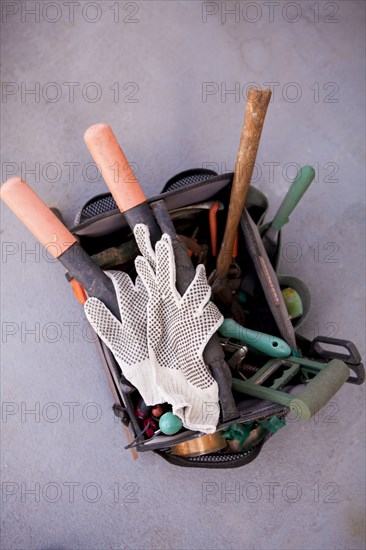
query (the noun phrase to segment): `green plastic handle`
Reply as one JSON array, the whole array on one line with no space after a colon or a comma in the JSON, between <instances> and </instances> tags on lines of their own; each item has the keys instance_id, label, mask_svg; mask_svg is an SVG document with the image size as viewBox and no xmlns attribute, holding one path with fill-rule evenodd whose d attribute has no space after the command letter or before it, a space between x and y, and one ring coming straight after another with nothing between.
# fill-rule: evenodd
<instances>
[{"instance_id":1,"label":"green plastic handle","mask_svg":"<svg viewBox=\"0 0 366 550\"><path fill-rule=\"evenodd\" d=\"M329 402L349 377L349 369L345 363L338 359L333 359L312 379L308 383L303 391L292 398L289 405L292 412L296 417L303 419L309 419Z\"/></svg>"},{"instance_id":2,"label":"green plastic handle","mask_svg":"<svg viewBox=\"0 0 366 550\"><path fill-rule=\"evenodd\" d=\"M270 357L289 357L291 354L291 347L283 340L274 336L249 329L243 327L231 319L225 319L219 330L220 334L226 337L238 340L253 349L263 353Z\"/></svg>"},{"instance_id":3,"label":"green plastic handle","mask_svg":"<svg viewBox=\"0 0 366 550\"><path fill-rule=\"evenodd\" d=\"M258 374L254 375L251 379L245 381L233 378L232 383L232 389L254 397L274 402L290 408L295 417L304 420L308 420L329 402L337 392L348 379L349 375L349 369L345 363L338 359L333 359L327 364L322 364L311 361L313 365L317 365L314 369L319 372L308 383L303 391L295 395L290 394L273 387L266 387L257 383L258 378ZM274 385L281 387L290 383L291 378L296 374L296 365L299 358L291 357L288 362L293 365L288 371L284 373L281 384L281 379L276 379ZM298 366L303 365L307 360L300 359ZM260 370L266 370L266 366Z\"/></svg>"},{"instance_id":4,"label":"green plastic handle","mask_svg":"<svg viewBox=\"0 0 366 550\"><path fill-rule=\"evenodd\" d=\"M289 217L304 194L312 182L315 176L315 171L313 167L307 165L301 168L297 174L278 210L271 224L272 228L278 231L289 221Z\"/></svg>"}]
</instances>

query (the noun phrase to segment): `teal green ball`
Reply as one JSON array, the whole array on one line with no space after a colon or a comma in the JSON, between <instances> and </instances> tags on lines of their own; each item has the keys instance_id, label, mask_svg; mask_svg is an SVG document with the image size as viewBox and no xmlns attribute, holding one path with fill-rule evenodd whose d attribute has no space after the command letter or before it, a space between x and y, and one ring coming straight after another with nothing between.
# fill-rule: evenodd
<instances>
[{"instance_id":1,"label":"teal green ball","mask_svg":"<svg viewBox=\"0 0 366 550\"><path fill-rule=\"evenodd\" d=\"M164 435L173 435L179 432L182 427L182 422L180 418L171 412L167 412L160 417L159 423L159 427Z\"/></svg>"}]
</instances>

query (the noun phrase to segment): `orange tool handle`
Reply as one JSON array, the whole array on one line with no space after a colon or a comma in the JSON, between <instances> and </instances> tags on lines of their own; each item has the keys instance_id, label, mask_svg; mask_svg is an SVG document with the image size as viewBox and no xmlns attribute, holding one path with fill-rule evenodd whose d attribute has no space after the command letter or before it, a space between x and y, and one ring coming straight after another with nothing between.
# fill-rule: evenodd
<instances>
[{"instance_id":1,"label":"orange tool handle","mask_svg":"<svg viewBox=\"0 0 366 550\"><path fill-rule=\"evenodd\" d=\"M20 177L14 177L5 182L0 190L0 196L16 215L45 247L52 256L63 264L70 276L78 281L86 291L88 295L96 297L103 301L116 317L120 318L119 309L113 284L106 274L98 267L78 243L76 238L28 185ZM79 291L79 298L83 299Z\"/></svg>"},{"instance_id":2,"label":"orange tool handle","mask_svg":"<svg viewBox=\"0 0 366 550\"><path fill-rule=\"evenodd\" d=\"M82 285L77 281L73 278L69 280L72 287L75 296L79 302L80 304L84 305L87 300L87 295Z\"/></svg>"},{"instance_id":3,"label":"orange tool handle","mask_svg":"<svg viewBox=\"0 0 366 550\"><path fill-rule=\"evenodd\" d=\"M217 256L217 213L219 209L219 202L215 201L210 208L209 213L209 222L210 230L211 246L213 258Z\"/></svg>"},{"instance_id":4,"label":"orange tool handle","mask_svg":"<svg viewBox=\"0 0 366 550\"><path fill-rule=\"evenodd\" d=\"M28 184L19 177L13 177L6 181L2 186L0 190L0 197L31 232L42 245L46 247L49 253L56 259L78 241L49 208L28 185Z\"/></svg>"},{"instance_id":5,"label":"orange tool handle","mask_svg":"<svg viewBox=\"0 0 366 550\"><path fill-rule=\"evenodd\" d=\"M92 126L85 132L84 137L85 142L93 158L97 164L121 212L123 212L126 220L132 230L133 230L136 224L143 223L149 227L151 241L153 245L158 241L161 235L160 230L155 221L152 211L147 203L145 195L114 135L112 130L107 124L97 124Z\"/></svg>"},{"instance_id":6,"label":"orange tool handle","mask_svg":"<svg viewBox=\"0 0 366 550\"><path fill-rule=\"evenodd\" d=\"M94 160L98 166L106 183L112 194L121 212L129 210L146 201L146 198L140 186L138 181L131 168L110 126L106 124L100 123L92 126L87 129L84 135L84 140Z\"/></svg>"},{"instance_id":7,"label":"orange tool handle","mask_svg":"<svg viewBox=\"0 0 366 550\"><path fill-rule=\"evenodd\" d=\"M219 202L215 201L210 208L209 213L209 221L210 233L211 245L212 253L213 257L216 257L218 252L217 248L217 213L219 209ZM236 258L238 254L238 230L233 244L232 255L233 258Z\"/></svg>"}]
</instances>

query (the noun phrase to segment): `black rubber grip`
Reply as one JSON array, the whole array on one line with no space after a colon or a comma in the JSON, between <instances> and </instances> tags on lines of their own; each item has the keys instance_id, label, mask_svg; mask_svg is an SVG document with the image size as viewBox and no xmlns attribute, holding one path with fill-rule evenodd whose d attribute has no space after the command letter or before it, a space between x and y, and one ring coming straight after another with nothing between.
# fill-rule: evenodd
<instances>
[{"instance_id":1,"label":"black rubber grip","mask_svg":"<svg viewBox=\"0 0 366 550\"><path fill-rule=\"evenodd\" d=\"M72 277L78 281L84 288L88 295L100 299L108 308L119 321L120 319L119 310L117 300L112 281L109 278L103 271L90 257L78 243L75 243L57 258L64 266Z\"/></svg>"}]
</instances>

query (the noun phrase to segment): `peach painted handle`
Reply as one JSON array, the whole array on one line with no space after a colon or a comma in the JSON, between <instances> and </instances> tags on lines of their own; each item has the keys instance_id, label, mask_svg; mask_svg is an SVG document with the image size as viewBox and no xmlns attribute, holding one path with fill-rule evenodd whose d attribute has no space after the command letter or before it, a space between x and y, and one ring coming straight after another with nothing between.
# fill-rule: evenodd
<instances>
[{"instance_id":1,"label":"peach painted handle","mask_svg":"<svg viewBox=\"0 0 366 550\"><path fill-rule=\"evenodd\" d=\"M107 185L111 192L121 212L126 211L146 201L146 198L123 152L116 139L111 127L106 124L95 124L87 129L84 135L84 140L94 160L97 164Z\"/></svg>"},{"instance_id":2,"label":"peach painted handle","mask_svg":"<svg viewBox=\"0 0 366 550\"><path fill-rule=\"evenodd\" d=\"M41 244L45 246L50 254L55 258L57 258L75 243L76 239L72 234L49 208L28 185L28 184L19 177L13 177L6 181L0 189L0 197L14 213L32 233Z\"/></svg>"}]
</instances>

